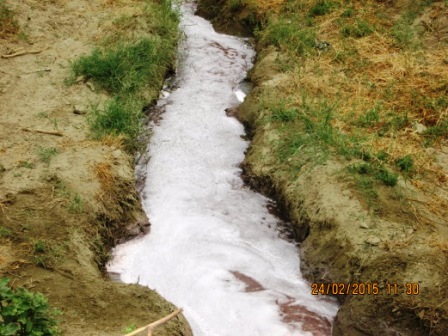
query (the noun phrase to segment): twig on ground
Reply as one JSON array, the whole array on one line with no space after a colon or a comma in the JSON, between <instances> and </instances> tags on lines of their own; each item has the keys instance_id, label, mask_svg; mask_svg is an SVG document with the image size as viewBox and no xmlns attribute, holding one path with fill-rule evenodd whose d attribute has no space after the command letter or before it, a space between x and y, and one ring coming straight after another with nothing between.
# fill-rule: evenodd
<instances>
[{"instance_id":1,"label":"twig on ground","mask_svg":"<svg viewBox=\"0 0 448 336\"><path fill-rule=\"evenodd\" d=\"M35 129L26 128L22 128L23 131L32 132L41 133L51 135L59 136L63 136L63 133L60 131L50 131Z\"/></svg>"},{"instance_id":2,"label":"twig on ground","mask_svg":"<svg viewBox=\"0 0 448 336\"><path fill-rule=\"evenodd\" d=\"M29 54L37 54L42 52L46 49L38 49L40 50L36 50L22 51L11 54L3 55L1 57L6 59Z\"/></svg>"},{"instance_id":3,"label":"twig on ground","mask_svg":"<svg viewBox=\"0 0 448 336\"><path fill-rule=\"evenodd\" d=\"M126 336L134 336L147 329L148 331L148 336L152 336L152 333L153 329L165 323L172 318L176 316L184 310L180 308L178 309L172 313L161 319L145 326L125 335Z\"/></svg>"}]
</instances>

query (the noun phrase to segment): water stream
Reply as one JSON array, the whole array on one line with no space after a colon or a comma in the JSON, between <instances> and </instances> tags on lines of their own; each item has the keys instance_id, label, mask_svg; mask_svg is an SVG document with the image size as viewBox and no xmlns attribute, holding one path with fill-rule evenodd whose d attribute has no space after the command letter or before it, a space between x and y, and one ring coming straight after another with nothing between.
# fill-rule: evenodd
<instances>
[{"instance_id":1,"label":"water stream","mask_svg":"<svg viewBox=\"0 0 448 336\"><path fill-rule=\"evenodd\" d=\"M268 208L269 200L245 186L240 177L241 171L239 167L248 144L244 139L244 128L237 120L226 115L225 110L245 98L240 85L250 67L254 52L244 39L215 33L209 22L194 15L194 4L187 3L182 6L182 28L186 34L179 51L180 57L176 89L159 100L158 106L165 111L160 122L154 126L149 151L150 160L146 166L147 177L143 190L144 207L151 222L150 234L116 247L108 271L119 274L122 281L147 285L178 306L182 308L196 336L236 336L331 335L331 322L337 310L335 301L311 296L309 284L302 279L299 268L300 263L296 243L280 238L279 219L270 214Z\"/></svg>"}]
</instances>

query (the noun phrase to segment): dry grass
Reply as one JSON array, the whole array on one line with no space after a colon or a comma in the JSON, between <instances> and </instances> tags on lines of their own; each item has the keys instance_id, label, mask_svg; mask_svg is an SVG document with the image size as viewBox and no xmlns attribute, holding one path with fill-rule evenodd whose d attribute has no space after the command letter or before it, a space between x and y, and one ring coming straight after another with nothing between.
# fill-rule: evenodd
<instances>
[{"instance_id":1,"label":"dry grass","mask_svg":"<svg viewBox=\"0 0 448 336\"><path fill-rule=\"evenodd\" d=\"M102 143L107 146L112 147L119 149L124 149L125 147L124 143L125 141L125 136L121 134L117 135L112 134L108 134L101 138Z\"/></svg>"},{"instance_id":2,"label":"dry grass","mask_svg":"<svg viewBox=\"0 0 448 336\"><path fill-rule=\"evenodd\" d=\"M107 163L99 163L95 164L93 168L95 174L98 178L100 182L102 190L107 194L111 193L115 182L115 178L113 172L111 171L111 167L110 163L105 162Z\"/></svg>"},{"instance_id":3,"label":"dry grass","mask_svg":"<svg viewBox=\"0 0 448 336\"><path fill-rule=\"evenodd\" d=\"M348 135L362 134L364 138L362 145L373 153L387 153L389 163L393 163L402 157L409 156L413 157L413 176L424 176L425 180L440 187L446 183L447 177L446 167L442 167L435 162L433 152L427 150L429 137L416 132L415 125L420 124L430 128L448 122L448 43L426 46L414 51L400 49L390 33L391 22L403 12L404 1L398 1L395 8L376 2L353 3L356 19L366 22L374 28L374 32L362 38L341 37L341 28L355 19L342 17L347 8L341 1L330 14L313 18L318 38L331 44L329 49L296 64L290 73L294 74L291 86L293 92L305 92L308 97L323 97L337 104L337 116L332 122L333 127ZM439 35L445 31L440 26L440 16L447 12L447 6L438 3L421 13L430 13L433 22L439 22L437 29L427 30L422 41L430 41L433 34ZM430 139L430 145L437 150L446 143L447 134ZM377 119L369 124L361 127L357 123L372 109ZM414 21L423 26L424 15ZM388 13L386 19L377 13ZM296 95L293 100L300 101L300 97ZM308 7L315 2L308 1Z\"/></svg>"}]
</instances>

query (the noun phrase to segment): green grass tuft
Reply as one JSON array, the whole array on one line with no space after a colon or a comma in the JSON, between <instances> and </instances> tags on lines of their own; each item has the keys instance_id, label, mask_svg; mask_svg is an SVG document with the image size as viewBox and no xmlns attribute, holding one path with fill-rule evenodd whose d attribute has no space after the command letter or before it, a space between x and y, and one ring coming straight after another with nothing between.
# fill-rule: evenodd
<instances>
[{"instance_id":1,"label":"green grass tuft","mask_svg":"<svg viewBox=\"0 0 448 336\"><path fill-rule=\"evenodd\" d=\"M396 164L399 169L403 172L407 173L411 172L414 166L414 164L413 159L411 155L406 155L406 156L399 158L395 161Z\"/></svg>"},{"instance_id":2,"label":"green grass tuft","mask_svg":"<svg viewBox=\"0 0 448 336\"><path fill-rule=\"evenodd\" d=\"M341 28L341 32L342 36L346 37L361 38L370 35L374 32L374 28L367 22L363 20L357 19L355 23L353 24L346 25Z\"/></svg>"},{"instance_id":3,"label":"green grass tuft","mask_svg":"<svg viewBox=\"0 0 448 336\"><path fill-rule=\"evenodd\" d=\"M335 5L335 3L331 1L325 0L317 0L308 12L308 16L313 17L317 16L321 16L329 13L334 9Z\"/></svg>"},{"instance_id":4,"label":"green grass tuft","mask_svg":"<svg viewBox=\"0 0 448 336\"><path fill-rule=\"evenodd\" d=\"M57 149L52 147L44 148L45 147L40 147L38 151L38 156L41 162L46 163L48 166L50 162L52 157L59 153Z\"/></svg>"},{"instance_id":5,"label":"green grass tuft","mask_svg":"<svg viewBox=\"0 0 448 336\"><path fill-rule=\"evenodd\" d=\"M137 149L140 135L142 134L144 117L142 110L144 102L134 97L125 97L117 96L109 101L102 110L95 107L89 119L89 124L95 138L100 139L108 135L112 135L117 136L121 135L125 137L125 145L127 149L131 151Z\"/></svg>"},{"instance_id":6,"label":"green grass tuft","mask_svg":"<svg viewBox=\"0 0 448 336\"><path fill-rule=\"evenodd\" d=\"M97 85L111 93L133 93L149 83L151 78L161 78L161 73L165 72L171 58L166 52L163 41L156 39L144 38L136 42L124 44L121 43L115 47L105 50L95 49L91 55L84 56L73 63L73 70L76 76L83 75L89 79L93 79Z\"/></svg>"},{"instance_id":7,"label":"green grass tuft","mask_svg":"<svg viewBox=\"0 0 448 336\"><path fill-rule=\"evenodd\" d=\"M302 56L310 55L315 53L315 48L316 33L314 28L308 27L298 18L294 17L290 19L285 17L278 18L280 19L268 21L267 27L262 31L256 34L263 44L272 44L285 51Z\"/></svg>"}]
</instances>

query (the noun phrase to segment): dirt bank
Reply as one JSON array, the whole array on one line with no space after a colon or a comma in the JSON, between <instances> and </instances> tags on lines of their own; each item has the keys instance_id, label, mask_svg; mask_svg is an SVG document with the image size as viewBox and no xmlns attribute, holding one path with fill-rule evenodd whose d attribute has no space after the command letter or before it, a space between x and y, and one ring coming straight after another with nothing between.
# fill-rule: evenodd
<instances>
[{"instance_id":1,"label":"dirt bank","mask_svg":"<svg viewBox=\"0 0 448 336\"><path fill-rule=\"evenodd\" d=\"M153 291L136 285L125 285L109 281L100 270L107 260L110 248L119 241L148 230L149 223L141 207L134 180L134 157L125 150L120 137L104 137L99 141L92 138L88 122L93 106L101 106L109 96L85 78L67 85L71 72L71 62L102 43L105 37L111 38L121 29L137 34L138 21L147 6L159 6L160 2L124 0L102 0L88 1L54 0L44 1L0 1L2 13L1 18L10 17L0 25L0 164L0 277L9 277L14 286L21 286L47 294L51 307L57 308L62 312L60 325L64 335L120 335L131 325L142 326L168 315L176 308ZM155 331L155 335L192 335L188 323L181 315ZM157 92L148 89L145 95L148 102L157 97ZM163 75L153 79L156 87L163 79Z\"/></svg>"},{"instance_id":2,"label":"dirt bank","mask_svg":"<svg viewBox=\"0 0 448 336\"><path fill-rule=\"evenodd\" d=\"M428 102L434 92L429 88L443 84L436 71L429 81L424 81L419 64L409 64L407 75L411 77L401 85L399 75L393 72L387 80L379 65L380 59L387 59L388 66L397 69L401 53L411 58L420 52L429 60L446 51L446 33L437 30L439 44L420 47L414 51L397 46L398 32L404 23L397 20L395 40L386 40L387 30L381 30L380 14L374 18L362 15L385 12L396 20L402 16L406 8L401 1L393 5L374 2L344 7L343 2L317 1L220 1L204 0L199 11L215 18L216 27L224 27L240 16L250 17L256 30L258 56L250 77L255 87L239 110L238 116L247 126L252 136L252 143L243 165L245 176L251 186L277 199L292 220L297 238L301 243L302 272L311 282L324 283L323 293L332 293L333 284L346 293L338 296L342 304L333 327L333 335L444 335L448 333L447 251L448 223L446 218L447 134L443 130L435 140L427 141L428 132L416 129L437 127L445 122L444 107L430 111L430 106L402 98L421 94ZM370 110L358 116L357 108L384 88L386 80L394 83L402 92L381 97L381 105L395 104L392 115L396 118L401 113L397 101L407 109L406 119L402 126L390 126L380 110L370 113L375 103L370 100ZM418 8L412 17L416 25L431 16L433 24L444 19L437 14L447 12L443 4L436 2L429 8ZM364 31L355 33L347 26L337 27L359 14L356 24L375 21L375 33ZM423 44L434 40L436 31L429 30L417 36ZM365 295L347 286L354 283L367 287ZM408 173L401 163L404 156L414 171ZM422 83L418 94L405 84ZM350 137L355 129L372 138ZM353 57L357 62L347 65L340 57ZM427 121L430 112L437 116L437 124ZM344 95L352 85L357 86L353 94ZM425 72L433 71L432 64L427 62ZM365 116L374 114L375 121L366 121ZM350 54L341 50L352 47ZM378 153L379 143L386 143ZM390 30L394 20L387 22ZM433 64L443 64L443 58Z\"/></svg>"}]
</instances>

